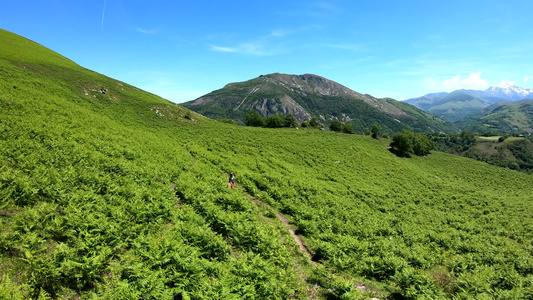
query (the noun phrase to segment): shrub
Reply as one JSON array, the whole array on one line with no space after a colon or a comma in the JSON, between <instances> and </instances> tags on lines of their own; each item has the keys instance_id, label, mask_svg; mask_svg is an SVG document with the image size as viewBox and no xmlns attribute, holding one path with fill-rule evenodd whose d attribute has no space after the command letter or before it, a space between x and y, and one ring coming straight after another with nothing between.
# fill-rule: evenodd
<instances>
[{"instance_id":1,"label":"shrub","mask_svg":"<svg viewBox=\"0 0 533 300\"><path fill-rule=\"evenodd\" d=\"M335 119L334 119L328 128L332 131L340 132L342 129L342 125L343 125L339 120Z\"/></svg>"},{"instance_id":2,"label":"shrub","mask_svg":"<svg viewBox=\"0 0 533 300\"><path fill-rule=\"evenodd\" d=\"M312 117L309 122L309 125L314 128L317 128L319 126L319 122L317 117Z\"/></svg>"},{"instance_id":3,"label":"shrub","mask_svg":"<svg viewBox=\"0 0 533 300\"><path fill-rule=\"evenodd\" d=\"M428 139L426 135L422 134L416 134L415 136L413 148L414 154L420 156L424 156L430 154L430 150L434 150L434 143Z\"/></svg>"},{"instance_id":4,"label":"shrub","mask_svg":"<svg viewBox=\"0 0 533 300\"><path fill-rule=\"evenodd\" d=\"M257 111L253 110L248 113L245 123L247 126L260 127L264 127L265 125L265 121L264 119Z\"/></svg>"},{"instance_id":5,"label":"shrub","mask_svg":"<svg viewBox=\"0 0 533 300\"><path fill-rule=\"evenodd\" d=\"M284 125L285 127L294 128L298 126L298 124L296 118L293 114L286 114L284 117Z\"/></svg>"},{"instance_id":6,"label":"shrub","mask_svg":"<svg viewBox=\"0 0 533 300\"><path fill-rule=\"evenodd\" d=\"M372 138L377 139L379 139L381 135L381 128L378 126L380 125L374 124L371 130L371 134Z\"/></svg>"},{"instance_id":7,"label":"shrub","mask_svg":"<svg viewBox=\"0 0 533 300\"><path fill-rule=\"evenodd\" d=\"M355 129L354 131L353 125L349 124L343 124L342 127L342 132L344 133L351 134L355 134Z\"/></svg>"},{"instance_id":8,"label":"shrub","mask_svg":"<svg viewBox=\"0 0 533 300\"><path fill-rule=\"evenodd\" d=\"M414 152L414 142L415 136L413 132L404 129L402 132L395 134L392 141L391 145L390 145L393 150L397 152L397 155L401 156L410 157Z\"/></svg>"},{"instance_id":9,"label":"shrub","mask_svg":"<svg viewBox=\"0 0 533 300\"><path fill-rule=\"evenodd\" d=\"M281 128L285 126L285 121L283 117L283 116L276 114L271 116L266 119L266 127L273 128Z\"/></svg>"},{"instance_id":10,"label":"shrub","mask_svg":"<svg viewBox=\"0 0 533 300\"><path fill-rule=\"evenodd\" d=\"M232 124L236 125L237 124L234 120L230 119L219 119L218 121L223 123Z\"/></svg>"}]
</instances>

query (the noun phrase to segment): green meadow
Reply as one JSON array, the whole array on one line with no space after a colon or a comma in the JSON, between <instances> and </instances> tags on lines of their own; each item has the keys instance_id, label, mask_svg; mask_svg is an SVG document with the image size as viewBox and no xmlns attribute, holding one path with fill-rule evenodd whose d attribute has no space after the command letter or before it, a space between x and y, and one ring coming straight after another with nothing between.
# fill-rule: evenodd
<instances>
[{"instance_id":1,"label":"green meadow","mask_svg":"<svg viewBox=\"0 0 533 300\"><path fill-rule=\"evenodd\" d=\"M532 299L533 295L533 204L531 175L436 151L425 157L400 158L388 151L388 140L309 129L272 129L238 126L207 119L182 107L114 79L86 70L56 53L16 35L0 30L0 275L0 298L15 299L371 299ZM276 214L282 214L303 241L311 257L302 251ZM236 172L236 189L228 189L228 173Z\"/></svg>"}]
</instances>

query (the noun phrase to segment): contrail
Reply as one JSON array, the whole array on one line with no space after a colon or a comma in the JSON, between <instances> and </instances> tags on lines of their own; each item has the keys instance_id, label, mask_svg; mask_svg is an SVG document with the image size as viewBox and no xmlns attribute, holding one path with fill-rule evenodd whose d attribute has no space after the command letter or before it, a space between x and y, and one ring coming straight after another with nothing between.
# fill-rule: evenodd
<instances>
[{"instance_id":1,"label":"contrail","mask_svg":"<svg viewBox=\"0 0 533 300\"><path fill-rule=\"evenodd\" d=\"M102 16L101 31L103 32L104 23L104 19L106 6L106 1L108 0L104 0L104 4Z\"/></svg>"}]
</instances>

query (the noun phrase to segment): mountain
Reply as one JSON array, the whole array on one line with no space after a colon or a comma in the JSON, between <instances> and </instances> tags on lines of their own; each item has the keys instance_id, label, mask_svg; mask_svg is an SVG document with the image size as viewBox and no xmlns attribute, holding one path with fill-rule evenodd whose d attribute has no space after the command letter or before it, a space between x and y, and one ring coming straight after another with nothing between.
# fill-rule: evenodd
<instances>
[{"instance_id":1,"label":"mountain","mask_svg":"<svg viewBox=\"0 0 533 300\"><path fill-rule=\"evenodd\" d=\"M405 101L425 111L439 116L448 121L453 122L458 121L472 113L476 112L493 104L503 101L515 101L525 99L529 97L533 97L533 90L518 87L509 83L491 87L484 91L476 90L457 90L450 93L439 93L429 94L421 97L409 99Z\"/></svg>"},{"instance_id":2,"label":"mountain","mask_svg":"<svg viewBox=\"0 0 533 300\"><path fill-rule=\"evenodd\" d=\"M378 124L387 131L397 132L404 128L419 132L449 132L455 129L451 124L404 103L390 99L378 99L369 95L360 94L340 84L320 76L310 74L298 75L292 75L275 73L261 76L244 82L230 83L223 88L212 92L197 99L182 104L186 107L208 117L217 119L230 118L243 124L248 111L255 110L265 117L275 114L293 114L299 122L308 120L313 116L319 117L321 121L327 125L334 119L338 119L343 122L350 123L360 132L374 124Z\"/></svg>"},{"instance_id":3,"label":"mountain","mask_svg":"<svg viewBox=\"0 0 533 300\"><path fill-rule=\"evenodd\" d=\"M473 113L457 122L457 126L463 129L472 131L481 132L491 131L502 134L521 133L526 133L533 134L533 99L525 99L527 100L513 101L502 101Z\"/></svg>"},{"instance_id":4,"label":"mountain","mask_svg":"<svg viewBox=\"0 0 533 300\"><path fill-rule=\"evenodd\" d=\"M491 87L484 91L484 94L504 99L510 101L515 101L529 98L533 98L533 89L526 89L516 86L511 83L503 83L503 84L496 86Z\"/></svg>"},{"instance_id":5,"label":"mountain","mask_svg":"<svg viewBox=\"0 0 533 300\"><path fill-rule=\"evenodd\" d=\"M278 130L233 125L208 119L150 93L82 67L55 52L15 34L0 29L0 299L373 299L430 299L531 298L533 206L531 202L532 176L441 152L411 159L399 158L387 150L389 140L317 130ZM234 190L227 186L230 171L237 175Z\"/></svg>"}]
</instances>

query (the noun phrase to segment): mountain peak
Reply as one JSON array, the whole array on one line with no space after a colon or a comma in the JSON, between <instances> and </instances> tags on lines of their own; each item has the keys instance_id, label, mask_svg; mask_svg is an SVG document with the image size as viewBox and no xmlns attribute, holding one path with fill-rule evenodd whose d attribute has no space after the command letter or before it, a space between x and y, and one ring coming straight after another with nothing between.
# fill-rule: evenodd
<instances>
[{"instance_id":1,"label":"mountain peak","mask_svg":"<svg viewBox=\"0 0 533 300\"><path fill-rule=\"evenodd\" d=\"M508 100L514 101L524 99L529 97L533 97L533 90L529 89L525 89L521 87L514 85L514 82L508 81L504 81L496 86L492 86L488 88L485 92L488 96L495 96L504 98Z\"/></svg>"},{"instance_id":2,"label":"mountain peak","mask_svg":"<svg viewBox=\"0 0 533 300\"><path fill-rule=\"evenodd\" d=\"M378 99L369 95L364 95L348 88L341 84L321 76L311 74L295 75L291 74L271 73L247 81L227 84L224 88L212 92L192 101L181 104L210 118L229 118L243 124L248 112L252 110L257 111L262 117L267 118L276 114L291 114L295 116L298 122L309 120L313 115L317 117L326 125L336 119L346 123L350 123L362 132L364 128L376 123L392 131L400 131L405 128L417 131L448 131L453 130L449 124L445 124L442 120L435 120L420 111L415 111L394 100L388 99Z\"/></svg>"},{"instance_id":3,"label":"mountain peak","mask_svg":"<svg viewBox=\"0 0 533 300\"><path fill-rule=\"evenodd\" d=\"M496 87L503 88L517 87L514 82L510 81L502 81L501 83L496 86Z\"/></svg>"}]
</instances>

